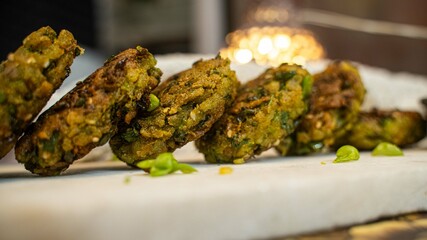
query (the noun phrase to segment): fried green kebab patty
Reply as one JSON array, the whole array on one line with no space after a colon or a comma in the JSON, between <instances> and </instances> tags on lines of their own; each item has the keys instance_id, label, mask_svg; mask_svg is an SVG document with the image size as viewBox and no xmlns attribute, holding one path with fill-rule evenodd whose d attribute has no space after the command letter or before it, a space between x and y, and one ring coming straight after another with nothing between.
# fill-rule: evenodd
<instances>
[{"instance_id":1,"label":"fried green kebab patty","mask_svg":"<svg viewBox=\"0 0 427 240\"><path fill-rule=\"evenodd\" d=\"M36 122L29 127L24 136L20 138L15 148L15 154L18 161L25 164L26 169L40 175L58 175L63 171L74 161L84 156L94 148L107 143L110 137L116 133L118 120L122 119L126 122L130 122L134 116L138 115L138 112L147 110L150 102L149 97L150 92L157 86L162 73L156 66L156 59L144 48L138 47L134 49L128 49L111 58L100 68L83 81L78 83L75 88L68 93L49 109L40 116Z\"/></svg>"},{"instance_id":2,"label":"fried green kebab patty","mask_svg":"<svg viewBox=\"0 0 427 240\"><path fill-rule=\"evenodd\" d=\"M300 155L318 152L327 151L335 142L335 140L341 137L352 128L357 117L364 99L365 89L357 68L347 61L335 61L328 65L326 69L322 72L314 75L313 88L309 104L309 112L303 117L301 122L294 133L289 137L282 140L276 149L281 155Z\"/></svg>"},{"instance_id":3,"label":"fried green kebab patty","mask_svg":"<svg viewBox=\"0 0 427 240\"><path fill-rule=\"evenodd\" d=\"M380 142L389 142L401 147L416 143L425 137L426 133L426 122L420 113L412 111L386 110L381 110L375 109L368 112L361 112L358 116L358 118L352 129L340 140L336 144L337 147L342 145L349 144L360 150L373 150Z\"/></svg>"},{"instance_id":4,"label":"fried green kebab patty","mask_svg":"<svg viewBox=\"0 0 427 240\"><path fill-rule=\"evenodd\" d=\"M312 76L304 69L297 65L282 64L278 67L268 69L262 74L255 79L248 82L239 89L236 99L232 105L208 133L196 141L196 145L200 152L204 154L206 161L213 163L240 163L276 145L280 139L284 138L293 132L298 121L307 109L307 100L311 92L312 80Z\"/></svg>"},{"instance_id":5,"label":"fried green kebab patty","mask_svg":"<svg viewBox=\"0 0 427 240\"><path fill-rule=\"evenodd\" d=\"M154 158L160 153L173 151L189 142L197 139L207 132L223 113L226 108L230 105L235 97L239 84L236 78L235 72L230 69L230 60L219 57L213 59L195 62L191 68L174 75L163 82L153 92L160 101L160 105L149 114L143 114L135 118L131 124L120 124L118 133L110 140L110 146L118 158L130 165L135 165L138 161Z\"/></svg>"},{"instance_id":6,"label":"fried green kebab patty","mask_svg":"<svg viewBox=\"0 0 427 240\"><path fill-rule=\"evenodd\" d=\"M55 90L60 87L63 81L70 73L70 67L73 62L73 59L84 50L78 46L77 42L69 31L63 29L58 35L51 27L43 27L29 35L23 40L23 45L17 49L14 53L9 54L7 60L3 61L0 66L0 146L0 158L7 154L13 147L25 129L35 118L46 104Z\"/></svg>"}]
</instances>

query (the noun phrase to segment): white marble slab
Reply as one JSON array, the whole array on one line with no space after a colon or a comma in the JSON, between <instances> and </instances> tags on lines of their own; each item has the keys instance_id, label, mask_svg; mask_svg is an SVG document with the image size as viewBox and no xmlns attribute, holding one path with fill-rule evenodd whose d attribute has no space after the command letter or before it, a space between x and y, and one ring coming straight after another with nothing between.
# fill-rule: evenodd
<instances>
[{"instance_id":1,"label":"white marble slab","mask_svg":"<svg viewBox=\"0 0 427 240\"><path fill-rule=\"evenodd\" d=\"M259 239L303 233L366 222L381 217L422 210L427 210L427 150L407 150L404 157L371 157L368 152L362 153L359 161L333 165L334 154L308 157L290 157L286 158L264 157L260 161L239 165L228 165L233 168L232 174L219 175L220 165L210 165L200 162L192 163L199 171L191 175L175 174L154 179L141 171L131 169L119 162L105 161L75 164L61 177L34 177L18 166L3 166L0 171L0 239L195 239Z\"/></svg>"}]
</instances>

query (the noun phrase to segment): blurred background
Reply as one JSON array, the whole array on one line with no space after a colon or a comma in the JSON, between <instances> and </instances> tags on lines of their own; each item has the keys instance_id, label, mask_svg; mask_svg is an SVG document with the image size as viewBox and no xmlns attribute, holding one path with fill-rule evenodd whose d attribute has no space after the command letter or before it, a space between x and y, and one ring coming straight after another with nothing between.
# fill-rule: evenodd
<instances>
[{"instance_id":1,"label":"blurred background","mask_svg":"<svg viewBox=\"0 0 427 240\"><path fill-rule=\"evenodd\" d=\"M256 39L251 41L263 42L267 50L276 47L313 49L317 56L303 56L308 51L301 51L283 59L291 59L296 56L302 57L306 60L323 56L333 59L348 59L394 71L406 71L427 76L427 1L423 0L344 0L340 1L332 0L154 0L77 0L71 1L59 0L53 1L3 0L0 17L1 31L0 58L5 59L8 53L15 50L19 46L26 35L42 26L49 25L57 31L64 28L70 30L78 40L88 51L89 56L95 56L96 66L103 59L124 49L138 45L146 46L153 54L184 53L205 53L214 54L222 50L231 50L231 56L242 53L246 60L257 57L249 42L244 47L242 41L248 41L248 34L258 31ZM306 35L310 37L309 41L293 46L296 39ZM276 51L268 54L269 59L259 60L264 63L276 57L280 54ZM268 40L262 40L263 34L272 35ZM266 27L273 27L273 30L259 31ZM237 52L238 48L244 48L249 51ZM245 29L256 29L249 32L241 32ZM278 39L277 44L272 40Z\"/></svg>"}]
</instances>

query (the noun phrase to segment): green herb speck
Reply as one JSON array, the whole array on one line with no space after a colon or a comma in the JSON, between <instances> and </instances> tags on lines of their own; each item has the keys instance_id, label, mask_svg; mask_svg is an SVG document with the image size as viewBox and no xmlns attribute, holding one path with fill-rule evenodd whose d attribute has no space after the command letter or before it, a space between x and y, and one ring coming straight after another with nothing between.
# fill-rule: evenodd
<instances>
[{"instance_id":1,"label":"green herb speck","mask_svg":"<svg viewBox=\"0 0 427 240\"><path fill-rule=\"evenodd\" d=\"M130 184L131 180L131 176L130 175L126 175L128 176L125 176L123 183L124 181L124 184Z\"/></svg>"}]
</instances>

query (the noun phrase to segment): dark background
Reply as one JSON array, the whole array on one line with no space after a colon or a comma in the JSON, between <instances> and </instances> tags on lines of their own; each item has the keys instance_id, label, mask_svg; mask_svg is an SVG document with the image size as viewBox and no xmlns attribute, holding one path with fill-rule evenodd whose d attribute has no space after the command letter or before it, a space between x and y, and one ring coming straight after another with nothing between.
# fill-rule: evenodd
<instances>
[{"instance_id":1,"label":"dark background","mask_svg":"<svg viewBox=\"0 0 427 240\"><path fill-rule=\"evenodd\" d=\"M8 53L14 51L29 33L45 25L49 25L57 31L64 28L71 31L80 44L95 50L105 55L109 55L142 41L149 50L156 54L193 51L192 24L196 20L191 17L191 4L193 0L98 0L88 1L80 0L70 1L60 0L54 1L40 0L36 1L22 0L3 0L0 15L0 59L5 59ZM412 38L368 33L361 31L347 30L307 24L303 26L311 29L323 44L327 52L327 57L334 59L348 59L389 69L393 71L406 71L419 74L427 75L427 39ZM299 8L310 8L330 11L356 17L398 23L410 24L427 28L427 1L421 0L360 0L356 1L348 0L339 1L333 0L294 0L293 3ZM241 27L244 23L245 8L257 0L223 0L224 35ZM116 29L113 33L108 29Z\"/></svg>"},{"instance_id":2,"label":"dark background","mask_svg":"<svg viewBox=\"0 0 427 240\"><path fill-rule=\"evenodd\" d=\"M66 29L72 32L74 36L79 42L92 47L96 47L95 37L96 35L94 5L92 1L70 1L62 0L48 1L42 0L38 1L30 0L3 0L1 4L0 21L1 38L0 49L1 59L5 59L8 53L13 51L21 45L23 39L30 33L43 26L49 25L57 32L61 29Z\"/></svg>"}]
</instances>

